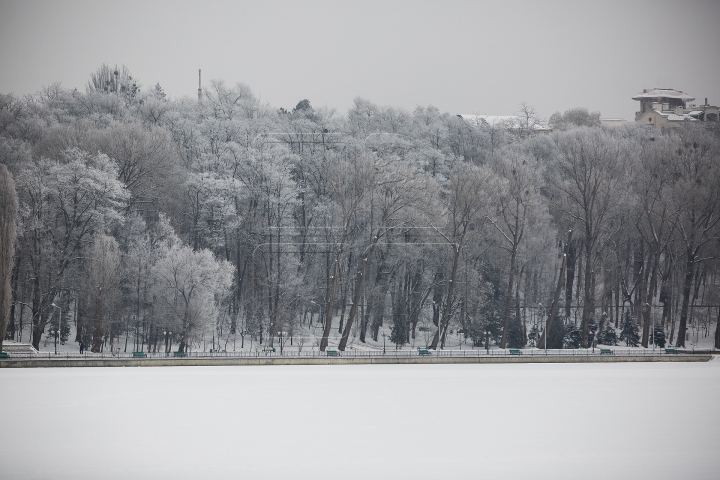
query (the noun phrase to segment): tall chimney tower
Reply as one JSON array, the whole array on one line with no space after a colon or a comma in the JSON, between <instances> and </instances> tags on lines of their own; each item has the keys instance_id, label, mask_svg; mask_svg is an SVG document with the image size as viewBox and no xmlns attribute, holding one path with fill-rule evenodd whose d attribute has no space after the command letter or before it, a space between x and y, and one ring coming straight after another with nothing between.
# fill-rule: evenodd
<instances>
[{"instance_id":1,"label":"tall chimney tower","mask_svg":"<svg viewBox=\"0 0 720 480\"><path fill-rule=\"evenodd\" d=\"M201 101L202 99L201 77L201 69L199 69L198 72L199 79L198 90L198 101Z\"/></svg>"}]
</instances>

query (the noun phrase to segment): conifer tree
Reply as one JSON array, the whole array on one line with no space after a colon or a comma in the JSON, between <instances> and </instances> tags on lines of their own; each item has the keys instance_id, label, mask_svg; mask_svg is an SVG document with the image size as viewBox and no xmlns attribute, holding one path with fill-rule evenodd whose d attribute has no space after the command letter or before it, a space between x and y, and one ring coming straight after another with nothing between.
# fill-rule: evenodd
<instances>
[{"instance_id":1,"label":"conifer tree","mask_svg":"<svg viewBox=\"0 0 720 480\"><path fill-rule=\"evenodd\" d=\"M664 348L666 344L666 338L664 330L661 325L656 325L653 332L652 339L655 345L661 348Z\"/></svg>"},{"instance_id":2,"label":"conifer tree","mask_svg":"<svg viewBox=\"0 0 720 480\"><path fill-rule=\"evenodd\" d=\"M614 327L611 322L607 322L603 330L599 333L598 342L599 344L608 345L617 345L618 339L617 334Z\"/></svg>"},{"instance_id":3,"label":"conifer tree","mask_svg":"<svg viewBox=\"0 0 720 480\"><path fill-rule=\"evenodd\" d=\"M508 348L521 348L527 345L527 340L523 331L522 323L520 319L516 317L514 317L510 320L509 325L507 343Z\"/></svg>"},{"instance_id":4,"label":"conifer tree","mask_svg":"<svg viewBox=\"0 0 720 480\"><path fill-rule=\"evenodd\" d=\"M631 316L629 311L626 311L622 326L622 328L619 339L625 341L627 346L636 347L639 345L640 336L639 335L639 328L637 324Z\"/></svg>"},{"instance_id":5,"label":"conifer tree","mask_svg":"<svg viewBox=\"0 0 720 480\"><path fill-rule=\"evenodd\" d=\"M563 340L563 344L564 348L574 349L581 347L581 332L577 325L571 322L565 325L565 334Z\"/></svg>"}]
</instances>

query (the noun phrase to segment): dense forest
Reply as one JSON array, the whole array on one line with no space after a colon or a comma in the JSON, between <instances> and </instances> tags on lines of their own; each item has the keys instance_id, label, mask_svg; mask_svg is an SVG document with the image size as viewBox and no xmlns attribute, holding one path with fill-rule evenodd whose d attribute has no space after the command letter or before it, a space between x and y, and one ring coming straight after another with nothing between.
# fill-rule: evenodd
<instances>
[{"instance_id":1,"label":"dense forest","mask_svg":"<svg viewBox=\"0 0 720 480\"><path fill-rule=\"evenodd\" d=\"M154 352L200 348L200 341L222 350L294 339L295 345L316 345L323 351L334 334L340 351L375 340L385 326L393 346L402 347L423 334L422 345L445 349L449 333L461 335L474 346L574 348L621 342L635 346L678 345L715 335L715 348L720 348L720 259L720 131L716 123L690 125L662 134L643 126L601 127L598 115L579 108L551 116L551 134L536 133L539 120L531 107L523 104L513 125L471 122L428 105L409 112L358 98L344 116L303 99L291 110L262 104L247 85L213 81L198 98L169 99L159 84L145 88L124 68L103 66L90 76L84 93L54 84L31 96L0 95L0 186L6 213L15 218L14 253L8 261L10 306L4 339L29 342L37 349L46 335L55 335L61 311L60 338L84 344L92 352L121 347ZM549 311L557 288L556 312ZM552 319L546 340L545 318Z\"/></svg>"}]
</instances>

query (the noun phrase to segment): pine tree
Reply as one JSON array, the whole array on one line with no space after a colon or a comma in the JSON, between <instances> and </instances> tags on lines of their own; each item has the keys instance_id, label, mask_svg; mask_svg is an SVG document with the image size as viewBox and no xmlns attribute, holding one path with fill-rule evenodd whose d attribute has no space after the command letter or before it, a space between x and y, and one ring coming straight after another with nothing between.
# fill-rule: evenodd
<instances>
[{"instance_id":1,"label":"pine tree","mask_svg":"<svg viewBox=\"0 0 720 480\"><path fill-rule=\"evenodd\" d=\"M581 332L577 325L571 322L565 325L565 335L563 341L564 348L574 349L576 348L580 348L581 344Z\"/></svg>"},{"instance_id":2,"label":"pine tree","mask_svg":"<svg viewBox=\"0 0 720 480\"><path fill-rule=\"evenodd\" d=\"M599 333L598 340L598 344L609 345L617 345L618 338L614 327L611 322L606 322L605 326L602 332Z\"/></svg>"},{"instance_id":3,"label":"pine tree","mask_svg":"<svg viewBox=\"0 0 720 480\"><path fill-rule=\"evenodd\" d=\"M562 349L563 347L565 332L565 326L563 323L563 321L559 315L556 315L551 323L547 337L547 349Z\"/></svg>"},{"instance_id":4,"label":"pine tree","mask_svg":"<svg viewBox=\"0 0 720 480\"><path fill-rule=\"evenodd\" d=\"M507 342L508 348L521 348L527 345L527 340L523 331L522 323L519 318L513 317L510 321L508 331L508 335Z\"/></svg>"},{"instance_id":5,"label":"pine tree","mask_svg":"<svg viewBox=\"0 0 720 480\"><path fill-rule=\"evenodd\" d=\"M640 336L639 333L639 328L637 324L631 316L629 311L626 311L624 320L623 321L622 328L619 339L625 341L627 346L636 347L639 345Z\"/></svg>"},{"instance_id":6,"label":"pine tree","mask_svg":"<svg viewBox=\"0 0 720 480\"><path fill-rule=\"evenodd\" d=\"M664 348L666 344L666 339L664 330L662 326L656 325L653 332L652 339L655 345L659 346L660 348Z\"/></svg>"},{"instance_id":7,"label":"pine tree","mask_svg":"<svg viewBox=\"0 0 720 480\"><path fill-rule=\"evenodd\" d=\"M396 347L401 346L408 343L409 331L409 323L407 319L406 315L401 314L395 316L391 327L391 331L390 340L395 343Z\"/></svg>"}]
</instances>

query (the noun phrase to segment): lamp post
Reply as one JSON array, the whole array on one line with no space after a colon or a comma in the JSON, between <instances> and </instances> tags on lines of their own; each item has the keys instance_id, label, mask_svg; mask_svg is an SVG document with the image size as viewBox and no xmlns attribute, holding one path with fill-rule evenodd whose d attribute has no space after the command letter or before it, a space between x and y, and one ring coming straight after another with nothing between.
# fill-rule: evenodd
<instances>
[{"instance_id":1,"label":"lamp post","mask_svg":"<svg viewBox=\"0 0 720 480\"><path fill-rule=\"evenodd\" d=\"M485 338L486 354L490 355L489 354L489 338L490 332L489 328L486 327L485 330L484 335L485 333Z\"/></svg>"},{"instance_id":2,"label":"lamp post","mask_svg":"<svg viewBox=\"0 0 720 480\"><path fill-rule=\"evenodd\" d=\"M385 332L382 333L383 341L383 355L385 355L386 351L386 347L385 342L386 336L387 336Z\"/></svg>"},{"instance_id":3,"label":"lamp post","mask_svg":"<svg viewBox=\"0 0 720 480\"><path fill-rule=\"evenodd\" d=\"M57 355L57 346L58 338L61 332L62 311L60 307L53 303L52 302L51 306L58 309L59 311L59 318L57 331L55 333L55 355Z\"/></svg>"}]
</instances>

